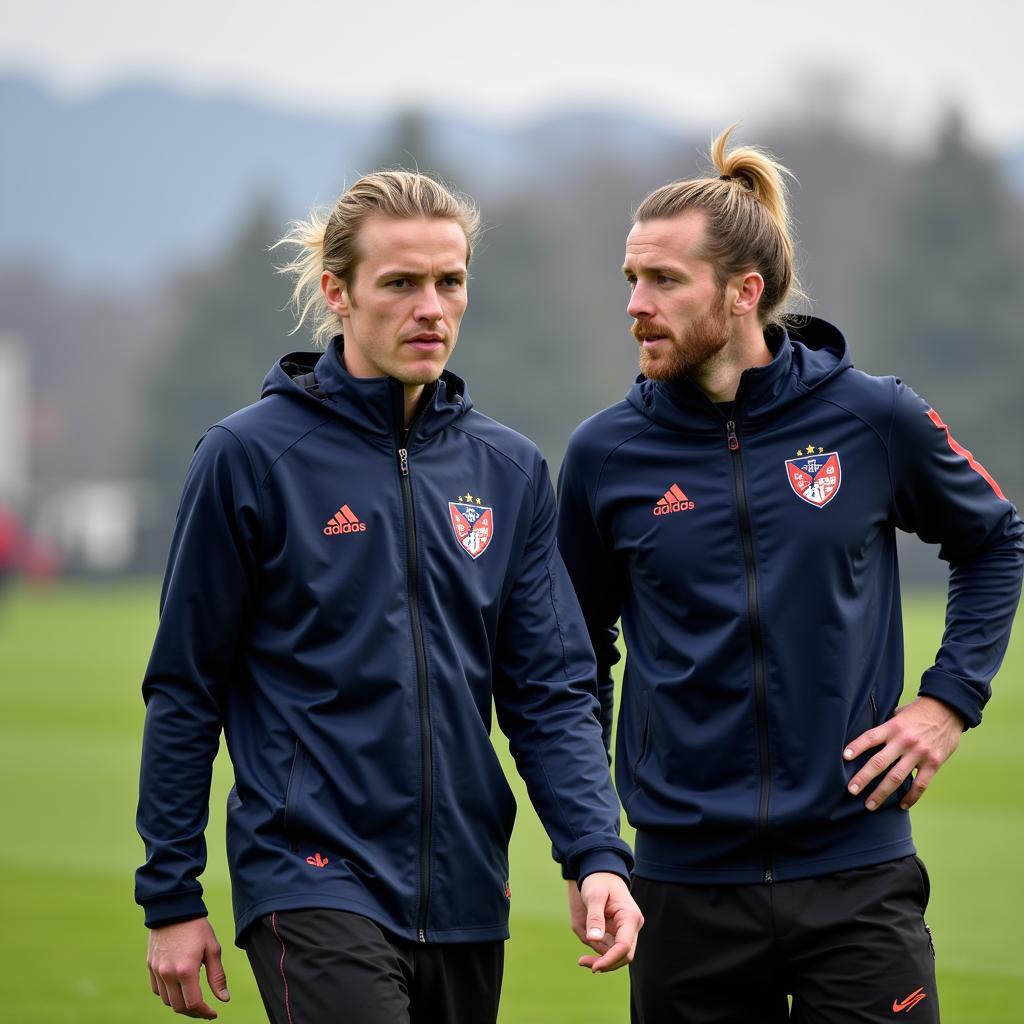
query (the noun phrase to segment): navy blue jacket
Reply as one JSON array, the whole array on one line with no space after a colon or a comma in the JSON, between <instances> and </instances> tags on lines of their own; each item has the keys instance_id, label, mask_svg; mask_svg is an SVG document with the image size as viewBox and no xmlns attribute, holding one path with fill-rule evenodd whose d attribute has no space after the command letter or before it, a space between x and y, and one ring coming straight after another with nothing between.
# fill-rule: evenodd
<instances>
[{"instance_id":1,"label":"navy blue jacket","mask_svg":"<svg viewBox=\"0 0 1024 1024\"><path fill-rule=\"evenodd\" d=\"M632 855L617 835L619 811L601 738L593 656L575 597L555 545L555 501L545 464L532 442L473 410L462 381L446 372L405 436L401 385L392 379L355 379L347 374L336 341L318 361L312 353L288 356L268 374L261 400L211 428L199 444L187 476L163 590L159 628L143 686L147 706L138 823L148 853L135 889L150 926L205 915L200 886L212 764L223 728L236 778L228 803L228 846L237 934L260 915L286 908L336 908L366 915L399 936L424 941L486 941L507 937L507 850L516 807L489 738L492 705L559 861L573 878L606 869L628 878Z\"/></svg>"},{"instance_id":2,"label":"navy blue jacket","mask_svg":"<svg viewBox=\"0 0 1024 1024\"><path fill-rule=\"evenodd\" d=\"M910 780L873 814L845 786L868 755L848 765L841 756L847 742L892 715L903 688L903 648L895 530L914 531L951 564L947 628L935 662L924 674L919 692L950 704L970 727L978 723L1006 646L1020 591L1024 525L983 468L950 437L938 414L895 378L874 378L854 369L841 333L815 318L805 328L768 334L773 361L743 373L732 414L715 406L693 382L656 383L640 378L624 400L583 423L572 437L560 479L559 544L584 611L597 656L606 735L610 735L615 626L620 614L627 653L616 747L616 782L629 819L636 828L637 874L658 880L694 883L747 883L805 877L883 861L913 852L909 817L897 805Z\"/></svg>"}]
</instances>

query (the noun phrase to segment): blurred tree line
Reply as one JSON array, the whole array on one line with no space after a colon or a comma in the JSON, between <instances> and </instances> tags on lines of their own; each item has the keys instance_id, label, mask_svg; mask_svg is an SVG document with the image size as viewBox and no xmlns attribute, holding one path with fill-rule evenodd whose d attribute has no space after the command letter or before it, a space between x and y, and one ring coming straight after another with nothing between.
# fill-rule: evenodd
<instances>
[{"instance_id":1,"label":"blurred tree line","mask_svg":"<svg viewBox=\"0 0 1024 1024\"><path fill-rule=\"evenodd\" d=\"M822 117L778 128L765 142L800 178L793 195L804 283L815 314L834 321L847 335L857 365L871 373L900 375L940 411L960 442L976 453L1016 501L1024 494L1024 466L1019 453L1024 417L1016 392L1024 369L1024 289L1024 220L1019 199L1010 193L993 158L972 145L961 117L951 111L928 152L915 159L897 158ZM567 436L580 420L622 396L636 371L619 263L632 209L652 187L705 170L692 157L702 144L685 139L678 154L646 162L633 153L581 168L571 180L551 180L544 189L487 202L486 183L465 181L436 157L421 119L407 113L397 120L392 143L373 165L417 167L434 172L483 200L486 232L473 260L470 305L451 367L466 378L478 408L535 438L556 470ZM281 353L309 346L304 334L289 339L288 282L275 272L269 246L285 231L271 201L258 201L216 265L179 281L174 322L166 334L148 384L148 422L137 449L139 473L157 482L162 501L149 567L157 567L163 556L190 447L211 423L257 398L262 377Z\"/></svg>"}]
</instances>

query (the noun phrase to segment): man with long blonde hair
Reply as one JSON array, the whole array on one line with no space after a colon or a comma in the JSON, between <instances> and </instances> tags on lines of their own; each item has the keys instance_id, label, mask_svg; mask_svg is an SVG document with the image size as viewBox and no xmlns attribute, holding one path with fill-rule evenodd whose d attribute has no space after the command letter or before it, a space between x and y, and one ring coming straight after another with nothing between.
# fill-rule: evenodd
<instances>
[{"instance_id":1,"label":"man with long blonde hair","mask_svg":"<svg viewBox=\"0 0 1024 1024\"><path fill-rule=\"evenodd\" d=\"M930 882L914 851L908 814L968 727L977 725L1007 644L1020 590L1024 525L987 470L953 439L938 413L898 380L858 373L840 331L819 319L786 317L786 301L797 291L783 166L759 149L728 149L728 131L712 143L714 175L669 184L648 195L635 214L623 265L642 375L623 401L584 422L571 440L560 478L559 542L596 650L606 731L611 729L616 623L620 615L627 652L615 756L619 794L637 834L633 892L647 920L631 971L634 1022L815 1022L938 1021L933 944L923 918ZM925 672L917 696L901 707L903 660L895 529L938 543L951 568L946 632L934 665Z\"/></svg>"},{"instance_id":2,"label":"man with long blonde hair","mask_svg":"<svg viewBox=\"0 0 1024 1024\"><path fill-rule=\"evenodd\" d=\"M618 810L598 721L594 662L582 619L554 541L555 507L547 467L532 442L475 411L464 382L446 369L467 303L468 266L479 222L473 203L423 174L387 170L363 177L343 194L329 215L297 224L284 242L299 250L290 265L300 324L310 318L325 352L287 355L269 372L260 401L213 426L202 439L188 471L162 597L160 625L143 687L147 705L138 823L148 851L135 888L150 930L148 964L152 991L179 1014L215 1018L200 989L200 965L217 999L229 998L218 947L200 887L211 768L223 729L236 776L228 807L228 841L237 941L248 955L273 1024L495 1021L510 900L508 847L516 806L489 737L492 705L564 872L582 888L572 923L592 952L579 960L598 974L629 961L642 919L627 890L632 853L618 835Z\"/></svg>"}]
</instances>

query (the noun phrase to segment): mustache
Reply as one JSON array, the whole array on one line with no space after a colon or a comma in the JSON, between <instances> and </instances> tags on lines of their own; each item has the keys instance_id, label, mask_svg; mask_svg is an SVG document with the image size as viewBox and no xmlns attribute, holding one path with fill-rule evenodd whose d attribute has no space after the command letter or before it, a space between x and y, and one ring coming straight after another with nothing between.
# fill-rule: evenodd
<instances>
[{"instance_id":1,"label":"mustache","mask_svg":"<svg viewBox=\"0 0 1024 1024\"><path fill-rule=\"evenodd\" d=\"M673 338L672 332L668 328L649 321L634 320L630 330L635 340L640 343L650 338L659 337Z\"/></svg>"}]
</instances>

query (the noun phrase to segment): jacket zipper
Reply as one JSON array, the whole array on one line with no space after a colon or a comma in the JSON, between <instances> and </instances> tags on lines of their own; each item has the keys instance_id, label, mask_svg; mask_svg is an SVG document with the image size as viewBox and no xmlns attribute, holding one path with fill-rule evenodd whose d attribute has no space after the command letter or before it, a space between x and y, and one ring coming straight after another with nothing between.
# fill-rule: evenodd
<instances>
[{"instance_id":1,"label":"jacket zipper","mask_svg":"<svg viewBox=\"0 0 1024 1024\"><path fill-rule=\"evenodd\" d=\"M872 716L872 727L876 727L878 723L878 714L876 698L874 691L869 694L869 699Z\"/></svg>"},{"instance_id":2,"label":"jacket zipper","mask_svg":"<svg viewBox=\"0 0 1024 1024\"><path fill-rule=\"evenodd\" d=\"M400 425L397 437L402 438L397 449L399 475L405 515L405 533L407 562L407 583L414 650L417 674L420 719L422 795L420 843L420 895L418 915L417 940L425 944L430 882L430 869L429 865L432 809L432 734L430 725L426 659L418 589L419 562L416 541L415 518L409 467L409 457L403 435L407 433Z\"/></svg>"},{"instance_id":3,"label":"jacket zipper","mask_svg":"<svg viewBox=\"0 0 1024 1024\"><path fill-rule=\"evenodd\" d=\"M770 741L768 728L765 657L758 600L757 571L753 547L752 528L744 478L740 442L737 434L735 421L729 420L726 425L727 443L731 456L734 485L737 500L745 567L748 620L751 634L754 672L756 718L758 738L760 771L761 775L758 810L758 825L761 837L762 852L763 882L771 884L774 880L768 832L768 811L771 787Z\"/></svg>"}]
</instances>

